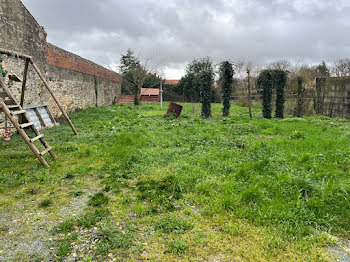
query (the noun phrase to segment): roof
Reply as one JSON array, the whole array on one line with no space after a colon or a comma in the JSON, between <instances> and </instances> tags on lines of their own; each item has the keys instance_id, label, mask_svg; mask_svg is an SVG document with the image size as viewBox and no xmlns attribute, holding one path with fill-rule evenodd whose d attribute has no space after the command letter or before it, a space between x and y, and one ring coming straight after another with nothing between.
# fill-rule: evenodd
<instances>
[{"instance_id":1,"label":"roof","mask_svg":"<svg viewBox=\"0 0 350 262\"><path fill-rule=\"evenodd\" d=\"M155 88L141 88L141 96L159 96L159 89Z\"/></svg>"},{"instance_id":2,"label":"roof","mask_svg":"<svg viewBox=\"0 0 350 262\"><path fill-rule=\"evenodd\" d=\"M165 80L165 84L178 84L179 82L179 80Z\"/></svg>"}]
</instances>

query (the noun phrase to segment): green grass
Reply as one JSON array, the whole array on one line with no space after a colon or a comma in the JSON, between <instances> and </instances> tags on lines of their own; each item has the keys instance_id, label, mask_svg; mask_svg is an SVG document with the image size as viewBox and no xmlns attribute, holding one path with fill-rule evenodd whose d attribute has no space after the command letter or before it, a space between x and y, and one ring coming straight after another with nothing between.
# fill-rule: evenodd
<instances>
[{"instance_id":1,"label":"green grass","mask_svg":"<svg viewBox=\"0 0 350 262\"><path fill-rule=\"evenodd\" d=\"M53 201L49 199L46 199L44 200L39 203L39 207L43 208L51 206L53 203Z\"/></svg>"},{"instance_id":2,"label":"green grass","mask_svg":"<svg viewBox=\"0 0 350 262\"><path fill-rule=\"evenodd\" d=\"M188 249L188 245L183 241L179 240L176 240L172 242L169 245L169 252L179 254L185 253Z\"/></svg>"},{"instance_id":3,"label":"green grass","mask_svg":"<svg viewBox=\"0 0 350 262\"><path fill-rule=\"evenodd\" d=\"M145 104L139 107L127 105L88 109L72 115L72 119L80 134L74 137L67 124L45 131L45 136L59 157L57 162L50 161L51 169L44 169L17 135L12 137L11 143L0 142L0 157L7 160L0 163L0 208L9 213L15 210L16 205L27 198L37 201L38 205L26 212L34 212L43 199L55 199L55 206L39 210L48 214L57 227L59 233L72 231L74 225L85 228L98 227L99 236L93 258L116 250L118 260L154 259L164 261L187 260L194 257L204 260L214 257L222 260L271 261L299 260L304 261L333 261L327 250L327 246L349 239L350 219L350 122L343 119L332 119L322 116L265 120L258 109L254 109L254 120L249 120L247 108L233 105L230 117L221 117L221 105L213 104L213 117L205 121L200 118L200 104L195 105L196 112L192 114L192 104L185 104L181 119L164 117L165 109L161 110L159 104ZM88 188L98 185L98 193L91 196L83 212L76 217L67 217L65 222L60 219L59 207L80 196L83 192L88 193ZM66 244L57 250L61 257L69 248ZM130 229L131 224L138 229Z\"/></svg>"},{"instance_id":4,"label":"green grass","mask_svg":"<svg viewBox=\"0 0 350 262\"><path fill-rule=\"evenodd\" d=\"M155 228L158 230L162 231L164 233L170 233L172 232L177 233L181 233L185 232L185 231L193 228L193 224L181 218L171 215L164 215L156 224Z\"/></svg>"},{"instance_id":5,"label":"green grass","mask_svg":"<svg viewBox=\"0 0 350 262\"><path fill-rule=\"evenodd\" d=\"M93 196L92 196L88 202L89 205L96 207L101 206L107 203L108 201L108 197L103 194L105 193L99 192L101 193L97 193Z\"/></svg>"}]
</instances>

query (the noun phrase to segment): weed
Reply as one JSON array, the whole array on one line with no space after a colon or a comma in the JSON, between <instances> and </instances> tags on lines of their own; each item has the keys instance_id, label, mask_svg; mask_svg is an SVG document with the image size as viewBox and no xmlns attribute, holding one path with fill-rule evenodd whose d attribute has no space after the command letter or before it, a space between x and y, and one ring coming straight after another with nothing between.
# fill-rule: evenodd
<instances>
[{"instance_id":1,"label":"weed","mask_svg":"<svg viewBox=\"0 0 350 262\"><path fill-rule=\"evenodd\" d=\"M179 183L177 179L173 176L169 176L159 181L151 180L143 181L139 181L136 185L139 192L138 199L145 200L158 204L161 208L165 208L165 210L170 211L175 210L174 200L179 200L182 196L182 191Z\"/></svg>"},{"instance_id":2,"label":"weed","mask_svg":"<svg viewBox=\"0 0 350 262\"><path fill-rule=\"evenodd\" d=\"M69 253L71 249L71 244L69 242L65 241L64 242L60 244L56 252L56 255L61 258L67 256L68 252Z\"/></svg>"},{"instance_id":3,"label":"weed","mask_svg":"<svg viewBox=\"0 0 350 262\"><path fill-rule=\"evenodd\" d=\"M39 193L40 192L39 188L33 187L34 188L29 188L27 191L27 193L31 195L35 195Z\"/></svg>"},{"instance_id":4,"label":"weed","mask_svg":"<svg viewBox=\"0 0 350 262\"><path fill-rule=\"evenodd\" d=\"M70 179L74 178L74 174L72 172L68 172L68 174L67 172L64 178L65 179Z\"/></svg>"},{"instance_id":5,"label":"weed","mask_svg":"<svg viewBox=\"0 0 350 262\"><path fill-rule=\"evenodd\" d=\"M93 256L91 255L86 255L82 260L82 262L92 262L93 260Z\"/></svg>"},{"instance_id":6,"label":"weed","mask_svg":"<svg viewBox=\"0 0 350 262\"><path fill-rule=\"evenodd\" d=\"M0 225L0 233L3 232L8 232L9 231L9 227L5 225Z\"/></svg>"},{"instance_id":7,"label":"weed","mask_svg":"<svg viewBox=\"0 0 350 262\"><path fill-rule=\"evenodd\" d=\"M188 244L185 242L181 240L175 240L171 242L170 241L169 248L169 252L178 254L178 255L186 253L188 249Z\"/></svg>"},{"instance_id":8,"label":"weed","mask_svg":"<svg viewBox=\"0 0 350 262\"><path fill-rule=\"evenodd\" d=\"M98 192L100 193L97 193L93 196L92 196L88 202L89 205L96 207L101 206L107 203L108 201L108 197L104 195L104 193L102 192Z\"/></svg>"},{"instance_id":9,"label":"weed","mask_svg":"<svg viewBox=\"0 0 350 262\"><path fill-rule=\"evenodd\" d=\"M72 191L71 190L70 195L74 197L78 197L84 194L84 191L80 189L76 189Z\"/></svg>"},{"instance_id":10,"label":"weed","mask_svg":"<svg viewBox=\"0 0 350 262\"><path fill-rule=\"evenodd\" d=\"M39 207L43 208L51 206L53 203L53 201L49 199L46 199L44 200L39 203Z\"/></svg>"},{"instance_id":11,"label":"weed","mask_svg":"<svg viewBox=\"0 0 350 262\"><path fill-rule=\"evenodd\" d=\"M94 225L96 225L96 223L109 216L110 212L106 209L100 208L92 212L89 212L81 216L77 221L78 226L82 226L88 228L89 228Z\"/></svg>"},{"instance_id":12,"label":"weed","mask_svg":"<svg viewBox=\"0 0 350 262\"><path fill-rule=\"evenodd\" d=\"M290 136L291 139L304 139L305 137L305 136L302 132L298 131L294 131Z\"/></svg>"},{"instance_id":13,"label":"weed","mask_svg":"<svg viewBox=\"0 0 350 262\"><path fill-rule=\"evenodd\" d=\"M127 229L126 228L126 232L122 232L115 224L115 223L110 220L105 220L99 224L99 228L97 233L99 238L99 240L96 245L96 248L98 252L102 254L106 254L110 252L112 250L118 248L126 248L130 246L132 242L133 235L132 232Z\"/></svg>"},{"instance_id":14,"label":"weed","mask_svg":"<svg viewBox=\"0 0 350 262\"><path fill-rule=\"evenodd\" d=\"M64 233L66 234L73 230L74 226L74 225L73 221L69 220L65 220L67 221L64 221L57 225L54 229L54 231L60 233Z\"/></svg>"},{"instance_id":15,"label":"weed","mask_svg":"<svg viewBox=\"0 0 350 262\"><path fill-rule=\"evenodd\" d=\"M164 233L176 233L180 234L186 232L184 231L189 230L193 228L193 224L179 217L171 215L163 215L161 219L156 223L155 229L160 231Z\"/></svg>"},{"instance_id":16,"label":"weed","mask_svg":"<svg viewBox=\"0 0 350 262\"><path fill-rule=\"evenodd\" d=\"M108 185L106 185L103 190L105 192L110 192L112 190L112 186Z\"/></svg>"}]
</instances>

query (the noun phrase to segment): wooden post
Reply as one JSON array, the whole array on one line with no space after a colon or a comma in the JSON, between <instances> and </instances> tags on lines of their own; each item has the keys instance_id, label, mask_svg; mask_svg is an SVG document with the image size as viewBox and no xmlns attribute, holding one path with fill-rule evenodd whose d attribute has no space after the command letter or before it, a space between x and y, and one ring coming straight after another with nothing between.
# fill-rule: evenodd
<instances>
[{"instance_id":1,"label":"wooden post","mask_svg":"<svg viewBox=\"0 0 350 262\"><path fill-rule=\"evenodd\" d=\"M29 59L26 59L25 61L25 65L23 78L22 87L20 102L20 106L23 107L24 103L25 90L26 86L27 79L27 75L29 63Z\"/></svg>"},{"instance_id":2,"label":"wooden post","mask_svg":"<svg viewBox=\"0 0 350 262\"><path fill-rule=\"evenodd\" d=\"M250 70L251 69L247 68L248 80L248 98L249 114L251 120L253 118L252 113L252 109L251 94L250 78Z\"/></svg>"},{"instance_id":3,"label":"wooden post","mask_svg":"<svg viewBox=\"0 0 350 262\"><path fill-rule=\"evenodd\" d=\"M40 78L51 95L59 108L69 124L76 136L78 133L74 126L69 117L59 102L55 95L50 88L48 83L44 77L41 73L39 69L34 62L33 59L30 59L30 62Z\"/></svg>"},{"instance_id":4,"label":"wooden post","mask_svg":"<svg viewBox=\"0 0 350 262\"><path fill-rule=\"evenodd\" d=\"M162 109L163 107L163 84L161 80L160 85L160 103Z\"/></svg>"},{"instance_id":5,"label":"wooden post","mask_svg":"<svg viewBox=\"0 0 350 262\"><path fill-rule=\"evenodd\" d=\"M20 105L23 109L24 102L25 92L27 79L27 75L29 63L29 59L27 57L25 60L25 65L23 78L21 94L20 103ZM19 123L21 124L23 121L22 115L20 115L19 118Z\"/></svg>"}]
</instances>

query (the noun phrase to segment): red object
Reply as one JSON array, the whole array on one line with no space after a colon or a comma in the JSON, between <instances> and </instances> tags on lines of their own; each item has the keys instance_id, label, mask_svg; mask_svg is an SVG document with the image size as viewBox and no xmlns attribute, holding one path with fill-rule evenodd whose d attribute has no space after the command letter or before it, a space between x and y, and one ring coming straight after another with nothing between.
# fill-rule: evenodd
<instances>
[{"instance_id":1,"label":"red object","mask_svg":"<svg viewBox=\"0 0 350 262\"><path fill-rule=\"evenodd\" d=\"M159 94L160 90L156 88L141 88L141 96L159 96Z\"/></svg>"},{"instance_id":2,"label":"red object","mask_svg":"<svg viewBox=\"0 0 350 262\"><path fill-rule=\"evenodd\" d=\"M4 141L10 141L11 139L9 136L9 132L7 128L5 130L5 137Z\"/></svg>"},{"instance_id":3,"label":"red object","mask_svg":"<svg viewBox=\"0 0 350 262\"><path fill-rule=\"evenodd\" d=\"M167 112L168 115L174 113L175 113L177 119L178 118L179 118L181 114L183 108L184 107L173 102L172 101L169 105Z\"/></svg>"},{"instance_id":4,"label":"red object","mask_svg":"<svg viewBox=\"0 0 350 262\"><path fill-rule=\"evenodd\" d=\"M12 75L8 75L9 80L12 80Z\"/></svg>"}]
</instances>

